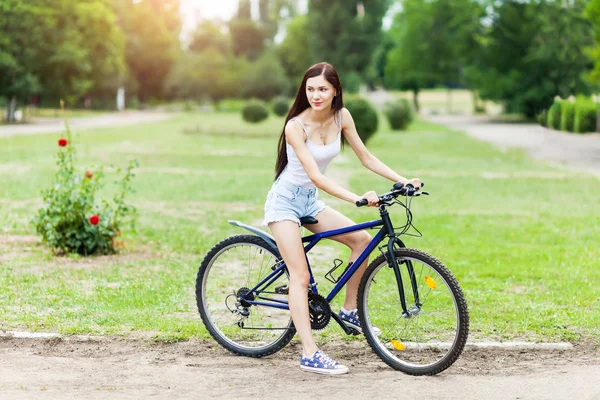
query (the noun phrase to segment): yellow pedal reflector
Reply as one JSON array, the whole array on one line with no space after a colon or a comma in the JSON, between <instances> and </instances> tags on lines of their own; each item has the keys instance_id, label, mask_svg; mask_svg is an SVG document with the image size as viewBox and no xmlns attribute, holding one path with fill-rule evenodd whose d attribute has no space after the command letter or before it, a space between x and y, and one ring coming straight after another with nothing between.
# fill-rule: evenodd
<instances>
[{"instance_id":1,"label":"yellow pedal reflector","mask_svg":"<svg viewBox=\"0 0 600 400\"><path fill-rule=\"evenodd\" d=\"M393 347L397 350L402 351L406 350L405 349L404 345L402 343L397 340L392 340L391 342Z\"/></svg>"},{"instance_id":2,"label":"yellow pedal reflector","mask_svg":"<svg viewBox=\"0 0 600 400\"><path fill-rule=\"evenodd\" d=\"M428 287L434 290L437 288L437 285L434 279L426 275L425 280Z\"/></svg>"}]
</instances>

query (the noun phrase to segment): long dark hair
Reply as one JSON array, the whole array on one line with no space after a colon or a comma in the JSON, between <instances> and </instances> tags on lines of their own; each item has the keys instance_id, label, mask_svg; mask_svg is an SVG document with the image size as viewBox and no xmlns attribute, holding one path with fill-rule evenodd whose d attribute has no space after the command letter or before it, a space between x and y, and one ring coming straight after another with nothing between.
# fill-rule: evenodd
<instances>
[{"instance_id":1,"label":"long dark hair","mask_svg":"<svg viewBox=\"0 0 600 400\"><path fill-rule=\"evenodd\" d=\"M305 73L302 81L296 95L295 100L287 115L278 144L278 155L275 168L276 172L275 179L283 172L288 162L285 137L285 127L289 120L297 116L306 109L310 107L306 94L306 81L310 78L322 75L334 88L337 93L332 102L332 110L335 116L343 107L342 87L337 73L333 66L325 61L311 66Z\"/></svg>"}]
</instances>

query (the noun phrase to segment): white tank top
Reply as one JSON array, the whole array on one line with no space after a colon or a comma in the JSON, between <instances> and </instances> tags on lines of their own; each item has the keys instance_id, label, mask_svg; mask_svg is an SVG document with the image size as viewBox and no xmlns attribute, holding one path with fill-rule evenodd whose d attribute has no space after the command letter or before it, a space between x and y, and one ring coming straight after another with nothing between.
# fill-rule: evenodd
<instances>
[{"instance_id":1,"label":"white tank top","mask_svg":"<svg viewBox=\"0 0 600 400\"><path fill-rule=\"evenodd\" d=\"M312 143L308 137L308 134L305 126L301 120L297 118L290 119L290 121L296 120L302 127L306 136L306 146L316 162L321 173L324 174L328 165L333 158L339 154L341 147L341 136L342 128L341 112L338 112L338 118L340 127L335 141L326 145L319 145ZM279 178L298 186L307 188L311 188L315 187L314 183L311 181L299 160L292 146L286 140L286 149L288 162L281 174Z\"/></svg>"}]
</instances>

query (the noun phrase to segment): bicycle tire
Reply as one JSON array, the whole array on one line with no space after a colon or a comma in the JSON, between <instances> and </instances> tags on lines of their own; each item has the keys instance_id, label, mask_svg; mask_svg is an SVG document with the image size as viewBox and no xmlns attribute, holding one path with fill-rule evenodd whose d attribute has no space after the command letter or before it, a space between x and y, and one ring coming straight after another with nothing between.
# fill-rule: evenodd
<instances>
[{"instance_id":1,"label":"bicycle tire","mask_svg":"<svg viewBox=\"0 0 600 400\"><path fill-rule=\"evenodd\" d=\"M224 254L227 250L239 245L248 245L253 246L272 255L277 260L281 260L280 255L270 248L264 240L258 236L248 235L237 235L225 239L214 246L203 259L198 272L196 282L196 296L197 306L202 320L210 335L221 345L232 353L239 355L258 358L273 354L286 346L291 340L295 333L291 317L289 317L289 322L285 331L273 342L258 348L250 348L240 345L226 335L212 320L205 297L205 291L206 281L211 268L217 259ZM267 273L272 272L269 268ZM262 279L267 275L259 277ZM260 307L255 305L251 307ZM287 270L285 275L287 278Z\"/></svg>"},{"instance_id":2,"label":"bicycle tire","mask_svg":"<svg viewBox=\"0 0 600 400\"><path fill-rule=\"evenodd\" d=\"M369 318L368 301L369 294L367 290L373 281L376 274L383 268L390 266L387 253L379 256L370 263L363 276L359 285L357 302L359 316L364 334L370 346L383 361L391 367L410 375L435 375L450 367L458 358L462 352L467 340L469 328L469 319L467 303L463 293L457 281L450 271L438 260L432 256L420 250L405 248L395 250L396 259L417 260L438 273L444 281L452 295L457 314L457 332L449 350L447 354L437 362L430 365L422 366L415 365L399 360L388 350L378 337ZM398 311L402 311L398 299ZM404 354L398 350L398 354ZM388 340L383 337L383 341ZM405 350L403 347L398 349ZM396 297L398 292L396 288ZM403 286L407 284L403 282ZM395 287L398 287L396 282Z\"/></svg>"}]
</instances>

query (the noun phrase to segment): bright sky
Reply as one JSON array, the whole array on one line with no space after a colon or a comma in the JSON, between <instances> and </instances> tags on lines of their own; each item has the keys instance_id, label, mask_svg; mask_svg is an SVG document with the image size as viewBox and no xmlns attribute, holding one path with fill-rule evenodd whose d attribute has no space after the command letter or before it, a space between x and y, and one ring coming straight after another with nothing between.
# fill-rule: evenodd
<instances>
[{"instance_id":1,"label":"bright sky","mask_svg":"<svg viewBox=\"0 0 600 400\"><path fill-rule=\"evenodd\" d=\"M182 35L185 36L187 32L193 31L199 20L206 19L214 19L229 20L237 12L238 4L238 0L181 0L181 7L183 22L183 30ZM383 19L383 24L384 30L390 27L392 20L391 16L401 10L397 3L391 7L389 15ZM303 13L307 11L307 6L308 0L301 0L299 3L299 12ZM258 15L258 0L251 0L253 7L253 14Z\"/></svg>"},{"instance_id":2,"label":"bright sky","mask_svg":"<svg viewBox=\"0 0 600 400\"><path fill-rule=\"evenodd\" d=\"M237 0L182 0L182 4L185 3L186 9L192 9L197 11L201 18L210 19L220 18L226 20L233 16L237 10L238 2Z\"/></svg>"}]
</instances>

